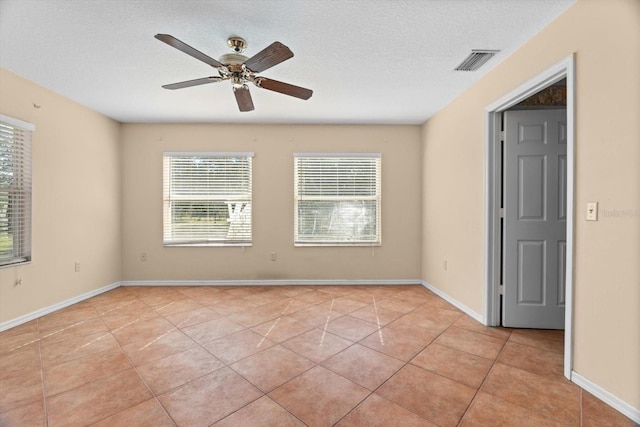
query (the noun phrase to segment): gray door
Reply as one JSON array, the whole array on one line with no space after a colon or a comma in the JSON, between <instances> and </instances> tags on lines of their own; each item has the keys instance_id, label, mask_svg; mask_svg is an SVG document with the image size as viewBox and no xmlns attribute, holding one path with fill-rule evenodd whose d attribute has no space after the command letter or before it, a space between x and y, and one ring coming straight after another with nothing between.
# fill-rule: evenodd
<instances>
[{"instance_id":1,"label":"gray door","mask_svg":"<svg viewBox=\"0 0 640 427\"><path fill-rule=\"evenodd\" d=\"M566 252L566 217L567 201L566 109L508 111L504 113L504 190L503 281L504 286L502 322L505 327L564 329Z\"/></svg>"}]
</instances>

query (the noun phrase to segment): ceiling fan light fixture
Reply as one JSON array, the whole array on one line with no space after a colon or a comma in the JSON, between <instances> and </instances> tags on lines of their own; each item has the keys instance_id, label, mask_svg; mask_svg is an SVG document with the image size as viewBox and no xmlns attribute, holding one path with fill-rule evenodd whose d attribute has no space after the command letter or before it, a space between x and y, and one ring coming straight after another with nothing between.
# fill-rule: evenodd
<instances>
[{"instance_id":1,"label":"ceiling fan light fixture","mask_svg":"<svg viewBox=\"0 0 640 427\"><path fill-rule=\"evenodd\" d=\"M220 62L225 65L240 65L244 63L248 59L250 59L246 56L241 54L235 53L228 53L221 56L220 55L219 62Z\"/></svg>"}]
</instances>

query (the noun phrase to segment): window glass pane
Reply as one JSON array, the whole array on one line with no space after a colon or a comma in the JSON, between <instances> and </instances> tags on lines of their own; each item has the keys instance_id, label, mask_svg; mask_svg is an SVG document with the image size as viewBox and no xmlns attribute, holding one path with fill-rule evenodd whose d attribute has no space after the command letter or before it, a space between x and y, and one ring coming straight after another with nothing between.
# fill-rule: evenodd
<instances>
[{"instance_id":1,"label":"window glass pane","mask_svg":"<svg viewBox=\"0 0 640 427\"><path fill-rule=\"evenodd\" d=\"M301 200L298 204L298 230L299 238L311 242L376 242L377 218L377 201L350 200L340 201L311 201Z\"/></svg>"},{"instance_id":2,"label":"window glass pane","mask_svg":"<svg viewBox=\"0 0 640 427\"><path fill-rule=\"evenodd\" d=\"M2 115L0 122L0 266L12 265L31 260L31 130L34 126ZM20 122L20 126L13 123ZM22 128L22 124L29 128Z\"/></svg>"},{"instance_id":3,"label":"window glass pane","mask_svg":"<svg viewBox=\"0 0 640 427\"><path fill-rule=\"evenodd\" d=\"M364 155L360 157L353 155L341 157L337 155L314 155L307 157L297 154L295 158L295 192L296 212L295 243L300 245L311 244L323 245L362 244L380 244L380 171L381 161L380 156Z\"/></svg>"},{"instance_id":4,"label":"window glass pane","mask_svg":"<svg viewBox=\"0 0 640 427\"><path fill-rule=\"evenodd\" d=\"M202 155L165 155L164 176L164 244L193 245L211 244L218 245L246 244L251 242L251 157L212 155L203 152Z\"/></svg>"}]
</instances>

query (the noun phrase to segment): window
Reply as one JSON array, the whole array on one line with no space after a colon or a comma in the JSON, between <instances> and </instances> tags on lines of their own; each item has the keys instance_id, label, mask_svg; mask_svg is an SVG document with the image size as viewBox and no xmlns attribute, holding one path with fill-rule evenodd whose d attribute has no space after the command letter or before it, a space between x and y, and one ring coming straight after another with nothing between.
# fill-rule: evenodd
<instances>
[{"instance_id":1,"label":"window","mask_svg":"<svg viewBox=\"0 0 640 427\"><path fill-rule=\"evenodd\" d=\"M193 153L175 152L165 152L164 157L164 225L164 245L212 246L235 245L250 245L252 238L251 213L252 191L252 161L253 153L215 153L197 152Z\"/></svg>"},{"instance_id":2,"label":"window","mask_svg":"<svg viewBox=\"0 0 640 427\"><path fill-rule=\"evenodd\" d=\"M35 127L31 124L2 115L0 115L0 267L13 265L31 261L31 204L32 192L31 169L31 135Z\"/></svg>"},{"instance_id":3,"label":"window","mask_svg":"<svg viewBox=\"0 0 640 427\"><path fill-rule=\"evenodd\" d=\"M294 155L295 173L295 214L294 239L296 245L379 245L381 241L380 207L381 199L381 154L321 153L298 153Z\"/></svg>"}]
</instances>

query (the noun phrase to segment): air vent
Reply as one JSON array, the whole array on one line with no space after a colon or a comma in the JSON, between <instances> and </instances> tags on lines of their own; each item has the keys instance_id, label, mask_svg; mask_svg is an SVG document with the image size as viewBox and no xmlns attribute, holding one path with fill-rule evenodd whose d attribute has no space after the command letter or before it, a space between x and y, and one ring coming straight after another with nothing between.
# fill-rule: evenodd
<instances>
[{"instance_id":1,"label":"air vent","mask_svg":"<svg viewBox=\"0 0 640 427\"><path fill-rule=\"evenodd\" d=\"M464 59L455 69L457 71L475 71L477 70L497 53L500 51L498 50L476 50L474 49L469 56Z\"/></svg>"}]
</instances>

